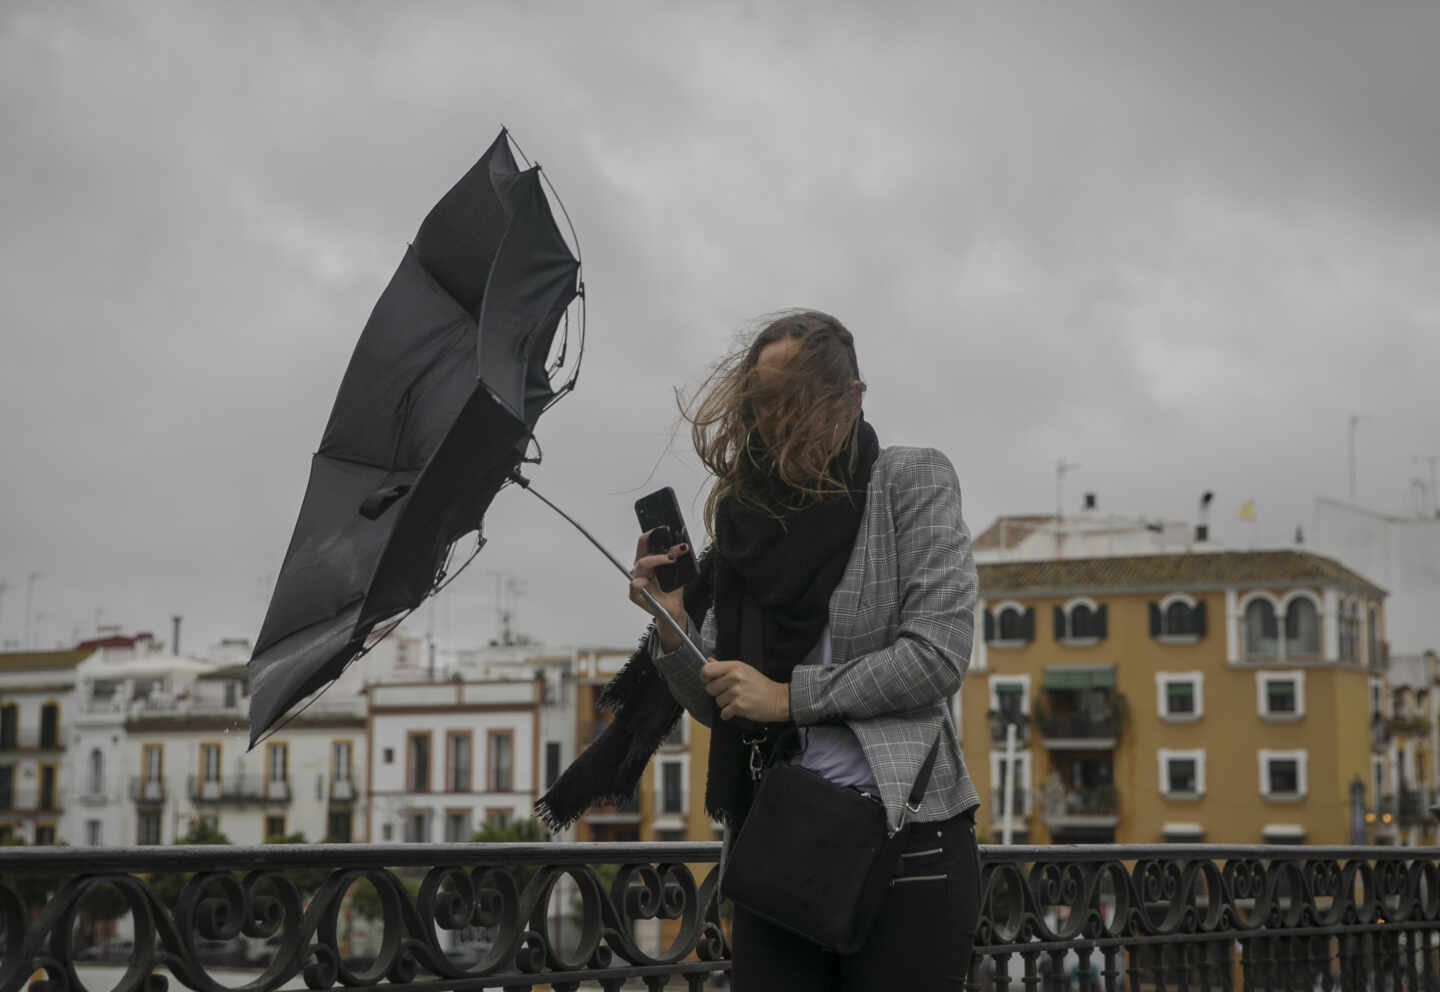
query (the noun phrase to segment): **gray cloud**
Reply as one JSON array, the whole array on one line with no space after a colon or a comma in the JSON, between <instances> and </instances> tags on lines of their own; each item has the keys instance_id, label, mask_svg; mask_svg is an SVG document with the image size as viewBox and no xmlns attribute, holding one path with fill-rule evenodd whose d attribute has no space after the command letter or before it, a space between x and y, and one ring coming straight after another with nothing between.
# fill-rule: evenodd
<instances>
[{"instance_id":1,"label":"gray cloud","mask_svg":"<svg viewBox=\"0 0 1440 992\"><path fill-rule=\"evenodd\" d=\"M756 315L794 304L833 310L857 332L871 416L884 441L938 445L960 466L970 522L1052 506L1055 458L1082 462L1069 484L1119 511L1186 516L1201 487L1219 491L1220 517L1245 498L1258 500L1267 544L1307 521L1312 497L1345 493L1345 417L1362 411L1361 497L1389 509L1403 501L1416 455L1439 449L1432 383L1440 354L1433 58L1437 13L1419 5L981 5L628 7L622 12L527 5L153 5L12 5L0 17L0 121L6 132L0 274L5 360L0 365L0 577L12 585L0 608L0 639L19 636L25 574L37 569L45 638L88 632L95 618L166 631L170 613L186 614L188 645L255 632L302 494L307 464L360 326L425 211L506 123L557 184L580 232L590 293L590 342L580 389L541 421L546 460L534 479L625 553L635 532L629 502L655 484L675 484L698 522L702 477L676 420L672 387L689 388ZM550 640L627 643L639 625L608 566L525 493L506 492L494 506L485 553L435 610L442 634L459 641L491 633L493 571L525 579L519 625ZM1221 519L1221 536L1245 544L1248 532Z\"/></svg>"}]
</instances>

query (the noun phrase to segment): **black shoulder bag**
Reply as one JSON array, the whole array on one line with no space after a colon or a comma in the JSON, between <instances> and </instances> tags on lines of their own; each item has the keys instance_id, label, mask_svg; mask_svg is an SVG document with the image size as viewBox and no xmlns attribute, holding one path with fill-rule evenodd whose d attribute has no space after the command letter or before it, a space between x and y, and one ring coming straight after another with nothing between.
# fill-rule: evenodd
<instances>
[{"instance_id":1,"label":"black shoulder bag","mask_svg":"<svg viewBox=\"0 0 1440 992\"><path fill-rule=\"evenodd\" d=\"M918 813L941 743L938 734L913 786L896 830L890 832L881 800L855 788L837 785L801 766L779 761L765 769L752 743L751 774L763 774L751 807L732 846L721 888L722 894L753 914L835 952L850 955L864 944L898 867L908 831L906 813Z\"/></svg>"}]
</instances>

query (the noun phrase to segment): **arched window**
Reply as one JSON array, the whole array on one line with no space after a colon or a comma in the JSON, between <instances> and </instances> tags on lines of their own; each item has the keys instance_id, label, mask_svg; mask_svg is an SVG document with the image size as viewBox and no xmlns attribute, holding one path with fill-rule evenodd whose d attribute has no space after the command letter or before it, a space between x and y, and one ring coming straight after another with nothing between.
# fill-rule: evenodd
<instances>
[{"instance_id":1,"label":"arched window","mask_svg":"<svg viewBox=\"0 0 1440 992\"><path fill-rule=\"evenodd\" d=\"M1069 614L1069 635L1073 638L1086 638L1098 636L1095 613L1088 604L1080 603L1072 607Z\"/></svg>"},{"instance_id":2,"label":"arched window","mask_svg":"<svg viewBox=\"0 0 1440 992\"><path fill-rule=\"evenodd\" d=\"M104 793L104 755L101 749L96 748L91 750L89 769L90 795L100 795Z\"/></svg>"},{"instance_id":3,"label":"arched window","mask_svg":"<svg viewBox=\"0 0 1440 992\"><path fill-rule=\"evenodd\" d=\"M1306 596L1298 596L1287 605L1285 613L1285 653L1290 656L1318 655L1320 651L1320 628L1318 611L1313 600Z\"/></svg>"},{"instance_id":4,"label":"arched window","mask_svg":"<svg viewBox=\"0 0 1440 992\"><path fill-rule=\"evenodd\" d=\"M1274 608L1268 599L1256 598L1247 605L1244 613L1245 631L1245 647L1247 655L1256 656L1272 656L1276 654L1278 637L1277 620Z\"/></svg>"},{"instance_id":5,"label":"arched window","mask_svg":"<svg viewBox=\"0 0 1440 992\"><path fill-rule=\"evenodd\" d=\"M1023 613L1018 609L1011 607L1007 607L1000 610L998 617L999 640L1025 640Z\"/></svg>"},{"instance_id":6,"label":"arched window","mask_svg":"<svg viewBox=\"0 0 1440 992\"><path fill-rule=\"evenodd\" d=\"M1168 635L1177 635L1192 633L1191 606L1183 600L1177 600L1170 603L1166 608L1164 612L1162 632Z\"/></svg>"}]
</instances>

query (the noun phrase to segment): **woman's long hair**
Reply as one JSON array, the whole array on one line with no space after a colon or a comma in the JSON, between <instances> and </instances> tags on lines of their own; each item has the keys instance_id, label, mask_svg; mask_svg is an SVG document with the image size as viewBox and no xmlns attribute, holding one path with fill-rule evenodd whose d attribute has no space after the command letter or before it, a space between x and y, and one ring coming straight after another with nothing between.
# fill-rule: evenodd
<instances>
[{"instance_id":1,"label":"woman's long hair","mask_svg":"<svg viewBox=\"0 0 1440 992\"><path fill-rule=\"evenodd\" d=\"M748 344L725 356L702 384L688 410L682 403L682 415L690 422L696 454L716 479L705 504L704 518L707 531L713 538L719 502L729 496L778 518L809 503L848 491L832 470L835 458L849 447L853 455L860 418L860 376L852 334L834 317L815 310L788 311L771 319ZM794 496L780 505L771 505L753 485L747 484L743 460L756 458L759 450L770 464L764 467L775 474ZM755 373L760 353L768 344L793 339L798 347L783 368L762 376Z\"/></svg>"}]
</instances>

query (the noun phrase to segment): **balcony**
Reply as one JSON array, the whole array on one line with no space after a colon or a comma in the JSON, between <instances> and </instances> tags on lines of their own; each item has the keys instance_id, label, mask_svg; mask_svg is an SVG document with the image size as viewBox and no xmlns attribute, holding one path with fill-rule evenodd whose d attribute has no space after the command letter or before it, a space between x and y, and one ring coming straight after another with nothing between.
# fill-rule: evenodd
<instances>
[{"instance_id":1,"label":"balcony","mask_svg":"<svg viewBox=\"0 0 1440 992\"><path fill-rule=\"evenodd\" d=\"M1119 727L1114 719L1094 717L1082 714L1062 714L1047 717L1040 723L1041 731L1045 738L1044 747L1053 750L1085 750L1112 749L1117 745L1119 737Z\"/></svg>"},{"instance_id":2,"label":"balcony","mask_svg":"<svg viewBox=\"0 0 1440 992\"><path fill-rule=\"evenodd\" d=\"M1078 789L1072 788L1046 796L1044 807L1044 820L1051 831L1099 831L1112 830L1118 824L1120 816L1120 799L1118 791L1114 785L1097 785Z\"/></svg>"},{"instance_id":3,"label":"balcony","mask_svg":"<svg viewBox=\"0 0 1440 992\"><path fill-rule=\"evenodd\" d=\"M165 783L163 779L151 779L139 777L131 777L129 795L132 801L144 804L157 804L165 802L167 792Z\"/></svg>"},{"instance_id":4,"label":"balcony","mask_svg":"<svg viewBox=\"0 0 1440 992\"><path fill-rule=\"evenodd\" d=\"M64 737L57 728L30 727L23 728L17 732L0 738L0 753L11 752L56 752L65 750Z\"/></svg>"},{"instance_id":5,"label":"balcony","mask_svg":"<svg viewBox=\"0 0 1440 992\"><path fill-rule=\"evenodd\" d=\"M1031 812L1031 794L1023 788L1018 788L1013 792L1014 812L1014 820L1018 822L1028 819ZM1003 819L1004 806L1005 798L1003 789L995 788L992 792L988 806L992 822L998 825Z\"/></svg>"},{"instance_id":6,"label":"balcony","mask_svg":"<svg viewBox=\"0 0 1440 992\"><path fill-rule=\"evenodd\" d=\"M329 795L330 804L342 804L354 802L358 795L358 788L350 778L337 778L331 780Z\"/></svg>"},{"instance_id":7,"label":"balcony","mask_svg":"<svg viewBox=\"0 0 1440 992\"><path fill-rule=\"evenodd\" d=\"M1017 747L1023 747L1028 744L1031 732L1030 718L1029 714L1006 713L996 710L990 710L986 713L991 745L1003 747L1006 741L1008 724L1013 722L1016 727L1016 739Z\"/></svg>"},{"instance_id":8,"label":"balcony","mask_svg":"<svg viewBox=\"0 0 1440 992\"><path fill-rule=\"evenodd\" d=\"M1436 800L1431 790L1420 790L1403 789L1396 793L1379 795L1375 812L1382 823L1389 823L1397 820L1403 823L1427 822L1431 819L1427 807Z\"/></svg>"},{"instance_id":9,"label":"balcony","mask_svg":"<svg viewBox=\"0 0 1440 992\"><path fill-rule=\"evenodd\" d=\"M0 848L0 874L26 901L10 913L3 990L13 992L47 965L97 988L96 964L127 965L129 975L184 974L192 987L235 983L236 976L209 972L219 961L206 953L238 923L225 912L177 912L152 885L156 876L208 869L221 874L328 878L363 869L393 908L383 939L364 951L353 944L349 927L334 926L347 886L315 884L316 902L274 900L275 913L253 923L268 970L243 979L249 992L273 992L305 982L319 992L361 987L421 992L442 988L705 988L712 976L729 973L730 955L717 884L718 842L608 844L269 845L262 847ZM1106 848L981 846L980 865L986 880L966 988L987 990L1258 989L1426 990L1436 988L1433 899L1414 879L1433 877L1440 865L1434 849L1279 846L1157 844ZM92 877L104 876L144 905L135 940L120 944L118 961L90 951L69 932ZM584 895L565 885L540 887L534 904L518 896L509 871L475 872L473 900L497 924L484 939L472 939L471 913L445 910L454 900L406 887L408 877L470 878L477 865L570 872ZM656 920L673 928L658 948L637 935ZM1365 886L1307 885L1305 879L1339 879L1358 868ZM606 881L625 865L641 865L626 888L613 891ZM878 977L877 988L907 988L901 976ZM561 938L531 920L555 920Z\"/></svg>"},{"instance_id":10,"label":"balcony","mask_svg":"<svg viewBox=\"0 0 1440 992\"><path fill-rule=\"evenodd\" d=\"M638 797L631 797L618 804L593 806L585 815L586 822L594 824L624 824L639 823L641 819L641 812Z\"/></svg>"},{"instance_id":11,"label":"balcony","mask_svg":"<svg viewBox=\"0 0 1440 992\"><path fill-rule=\"evenodd\" d=\"M198 804L242 803L249 802L288 803L292 797L288 779L263 779L257 776L240 775L207 780L196 776L190 776L187 785L187 794L190 800Z\"/></svg>"}]
</instances>

